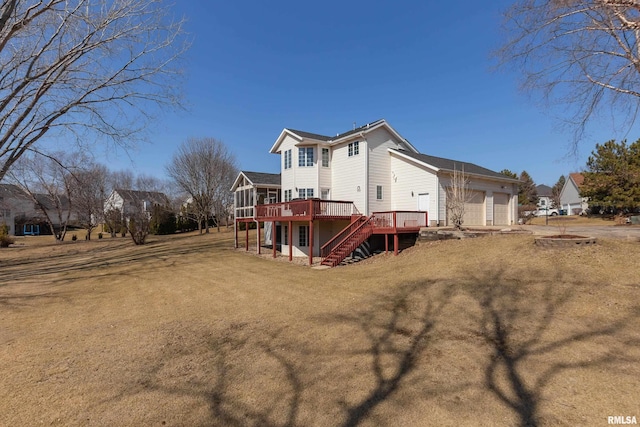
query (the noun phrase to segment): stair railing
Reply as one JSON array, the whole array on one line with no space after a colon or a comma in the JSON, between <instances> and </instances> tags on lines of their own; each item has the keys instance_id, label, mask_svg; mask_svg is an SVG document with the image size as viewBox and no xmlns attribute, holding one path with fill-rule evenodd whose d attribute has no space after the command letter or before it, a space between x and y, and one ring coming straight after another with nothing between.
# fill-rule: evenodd
<instances>
[{"instance_id":1,"label":"stair railing","mask_svg":"<svg viewBox=\"0 0 640 427\"><path fill-rule=\"evenodd\" d=\"M362 216L350 223L350 224L337 234L321 247L320 253L321 257L326 258L339 243L347 236L353 232L367 217Z\"/></svg>"},{"instance_id":2,"label":"stair railing","mask_svg":"<svg viewBox=\"0 0 640 427\"><path fill-rule=\"evenodd\" d=\"M335 236L335 237L321 248L321 254L322 258L328 257L335 249L339 247L357 233L361 231L365 226L369 226L372 233L373 229L372 223L374 216L372 215L365 219L360 219L352 223Z\"/></svg>"}]
</instances>

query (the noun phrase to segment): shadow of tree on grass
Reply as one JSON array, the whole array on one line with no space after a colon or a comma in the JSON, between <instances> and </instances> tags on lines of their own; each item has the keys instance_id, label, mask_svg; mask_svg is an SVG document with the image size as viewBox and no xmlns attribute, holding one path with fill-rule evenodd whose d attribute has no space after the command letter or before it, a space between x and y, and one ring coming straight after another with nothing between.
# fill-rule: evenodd
<instances>
[{"instance_id":1,"label":"shadow of tree on grass","mask_svg":"<svg viewBox=\"0 0 640 427\"><path fill-rule=\"evenodd\" d=\"M478 302L480 313L476 320L480 333L488 347L490 352L484 375L484 386L516 415L520 426L533 427L540 425L543 418L541 406L548 388L558 376L574 371L599 367L614 368L618 362L638 361L633 354L637 347L630 335L630 326L640 318L637 306L617 319L611 319L594 326L580 324L567 318L561 319L564 309L580 290L580 285L569 283L561 277L536 283L534 279L507 279L503 271L498 270L491 274L471 278L462 288ZM528 277L544 277L545 273L533 272Z\"/></svg>"}]
</instances>

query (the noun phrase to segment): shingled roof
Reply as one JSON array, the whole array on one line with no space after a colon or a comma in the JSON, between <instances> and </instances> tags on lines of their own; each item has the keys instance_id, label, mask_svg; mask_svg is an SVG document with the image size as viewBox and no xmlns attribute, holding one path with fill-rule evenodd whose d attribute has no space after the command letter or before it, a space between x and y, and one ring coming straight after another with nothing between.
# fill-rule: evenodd
<instances>
[{"instance_id":1,"label":"shingled roof","mask_svg":"<svg viewBox=\"0 0 640 427\"><path fill-rule=\"evenodd\" d=\"M368 129L381 123L385 120L383 119L379 119L348 131L344 132L332 137L298 130L287 128L287 130L299 136L306 138L314 139L324 141L330 141L340 139L349 136L349 135L358 133Z\"/></svg>"},{"instance_id":2,"label":"shingled roof","mask_svg":"<svg viewBox=\"0 0 640 427\"><path fill-rule=\"evenodd\" d=\"M254 185L275 185L280 186L281 182L280 174L266 173L245 171L240 172L245 175Z\"/></svg>"},{"instance_id":3,"label":"shingled roof","mask_svg":"<svg viewBox=\"0 0 640 427\"><path fill-rule=\"evenodd\" d=\"M405 151L401 151L393 149L389 149L389 151L412 158L416 160L434 167L440 170L451 171L464 169L465 173L509 180L516 182L517 180L502 174L477 165L472 163L438 157Z\"/></svg>"},{"instance_id":4,"label":"shingled roof","mask_svg":"<svg viewBox=\"0 0 640 427\"><path fill-rule=\"evenodd\" d=\"M150 202L154 204L163 205L169 204L169 200L165 194L159 192L147 191L130 190L120 189L113 190L120 195L125 201L136 203L142 201L146 201Z\"/></svg>"}]
</instances>

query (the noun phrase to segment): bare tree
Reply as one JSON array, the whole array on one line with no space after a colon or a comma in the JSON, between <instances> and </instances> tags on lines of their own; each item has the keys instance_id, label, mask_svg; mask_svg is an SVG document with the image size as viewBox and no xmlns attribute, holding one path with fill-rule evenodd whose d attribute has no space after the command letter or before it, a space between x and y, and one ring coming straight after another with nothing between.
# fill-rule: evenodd
<instances>
[{"instance_id":1,"label":"bare tree","mask_svg":"<svg viewBox=\"0 0 640 427\"><path fill-rule=\"evenodd\" d=\"M182 32L183 22L171 19L168 6L160 0L3 0L0 6L0 180L12 165L44 136L76 136L78 140L93 140L97 137L107 137L124 146L144 128L154 106L179 106L179 86L175 81L179 72L177 61L188 47Z\"/></svg>"},{"instance_id":2,"label":"bare tree","mask_svg":"<svg viewBox=\"0 0 640 427\"><path fill-rule=\"evenodd\" d=\"M557 102L570 105L574 114L567 119L576 128L574 148L584 131L586 125L602 107L610 107L615 117L623 117L623 125L628 125L636 118L640 104L640 2L636 0L519 0L505 14L505 28L509 38L505 45L498 53L503 63L513 62L523 74L525 89L540 90L551 104Z\"/></svg>"},{"instance_id":3,"label":"bare tree","mask_svg":"<svg viewBox=\"0 0 640 427\"><path fill-rule=\"evenodd\" d=\"M225 211L229 205L229 197L232 181L237 173L236 161L233 155L222 142L212 138L205 138L195 139L191 138L182 144L166 169L168 174L189 199L201 233L203 228L201 224L205 224L206 233L209 232L209 218L215 214L219 226L220 218L227 215Z\"/></svg>"},{"instance_id":4,"label":"bare tree","mask_svg":"<svg viewBox=\"0 0 640 427\"><path fill-rule=\"evenodd\" d=\"M75 173L67 179L70 183L70 193L74 212L76 212L78 225L87 231L86 239L90 241L92 232L104 218L104 202L108 196L107 189L108 172L106 167L102 165L94 164L87 165L85 161L83 169Z\"/></svg>"},{"instance_id":5,"label":"bare tree","mask_svg":"<svg viewBox=\"0 0 640 427\"><path fill-rule=\"evenodd\" d=\"M464 171L464 166L460 171L454 167L451 177L450 185L446 188L446 207L448 215L455 228L460 230L464 221L464 216L466 208L466 205L471 199L472 194L469 190L469 180L468 176Z\"/></svg>"},{"instance_id":6,"label":"bare tree","mask_svg":"<svg viewBox=\"0 0 640 427\"><path fill-rule=\"evenodd\" d=\"M75 169L73 162L77 156L60 152L56 152L51 155L36 154L32 153L24 156L17 162L8 175L9 180L19 186L32 200L38 212L36 217L27 219L42 221L48 225L57 242L64 240L72 212L71 197L71 171Z\"/></svg>"}]
</instances>

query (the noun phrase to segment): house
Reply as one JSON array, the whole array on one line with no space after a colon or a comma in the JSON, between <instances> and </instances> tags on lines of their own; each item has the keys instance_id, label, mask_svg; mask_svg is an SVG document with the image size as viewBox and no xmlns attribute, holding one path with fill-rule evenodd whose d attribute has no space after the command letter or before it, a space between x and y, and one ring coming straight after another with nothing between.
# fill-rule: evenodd
<instances>
[{"instance_id":1,"label":"house","mask_svg":"<svg viewBox=\"0 0 640 427\"><path fill-rule=\"evenodd\" d=\"M538 199L537 206L539 208L549 208L553 207L553 192L552 188L546 185L542 184L536 186L537 195Z\"/></svg>"},{"instance_id":2,"label":"house","mask_svg":"<svg viewBox=\"0 0 640 427\"><path fill-rule=\"evenodd\" d=\"M37 234L55 232L64 224L77 220L77 214L71 211L71 206L68 197L63 195L54 195L38 193L27 193L17 186L12 184L0 184L0 224L6 224L9 228L9 233L14 235ZM53 226L54 230L48 230Z\"/></svg>"},{"instance_id":3,"label":"house","mask_svg":"<svg viewBox=\"0 0 640 427\"><path fill-rule=\"evenodd\" d=\"M114 189L105 202L104 207L104 213L114 210L119 210L124 220L135 214L146 213L148 218L150 218L153 207L157 205L166 206L170 204L168 197L164 194L159 192L118 189Z\"/></svg>"},{"instance_id":4,"label":"house","mask_svg":"<svg viewBox=\"0 0 640 427\"><path fill-rule=\"evenodd\" d=\"M0 225L6 225L8 228L8 233L11 235L21 234L21 230L17 230L16 225L26 218L31 216L35 213L34 204L30 197L17 186L12 184L0 184Z\"/></svg>"},{"instance_id":5,"label":"house","mask_svg":"<svg viewBox=\"0 0 640 427\"><path fill-rule=\"evenodd\" d=\"M580 173L570 173L568 178L565 182L560 194L560 198L561 208L567 211L567 215L578 215L587 211L588 207L588 198L580 197L580 188L584 182L584 176Z\"/></svg>"},{"instance_id":6,"label":"house","mask_svg":"<svg viewBox=\"0 0 640 427\"><path fill-rule=\"evenodd\" d=\"M253 180L239 175L232 189L235 201L236 223L250 221L279 224L282 253L289 252L289 256L308 256L311 264L313 256L328 257L341 247L340 243L357 236L343 252L376 234L387 250L390 237L397 253L399 235L417 233L421 227L446 225L451 222L446 208L447 190L451 186L453 171L463 171L469 179L469 193L464 220L464 225L510 225L517 220L517 180L471 163L431 156L422 154L383 119L334 136L329 136L286 128L280 134L270 149L270 153L279 155L281 166L279 187L281 199L258 198L259 188L252 188Z\"/></svg>"}]
</instances>

